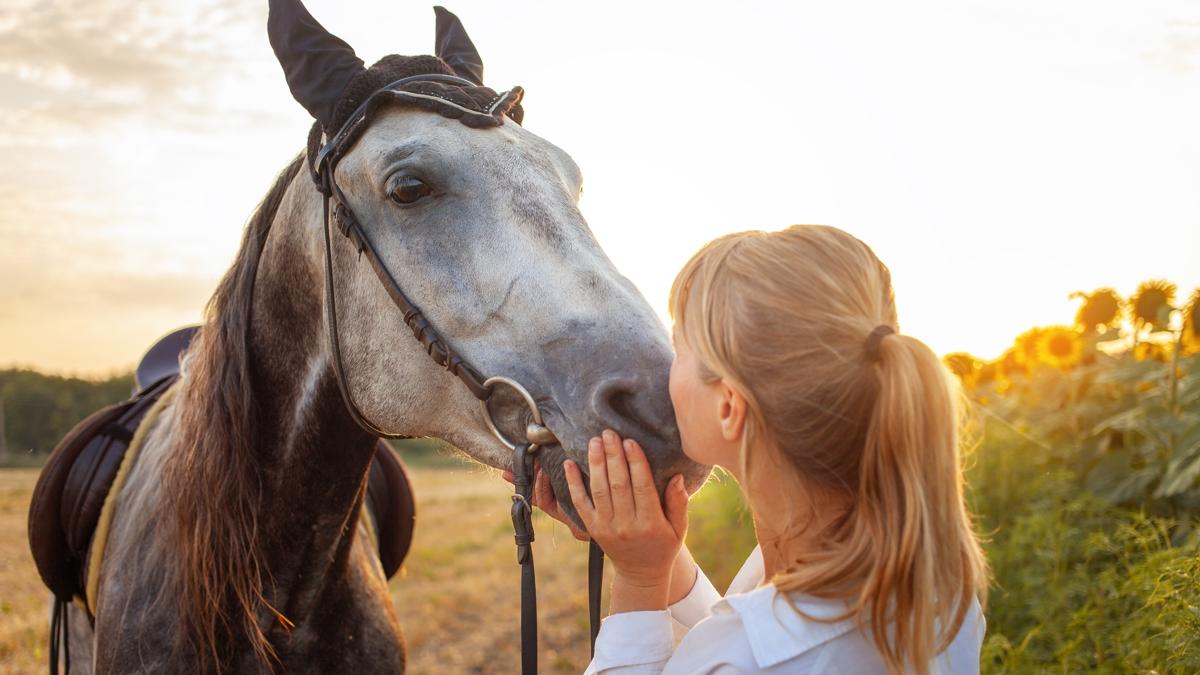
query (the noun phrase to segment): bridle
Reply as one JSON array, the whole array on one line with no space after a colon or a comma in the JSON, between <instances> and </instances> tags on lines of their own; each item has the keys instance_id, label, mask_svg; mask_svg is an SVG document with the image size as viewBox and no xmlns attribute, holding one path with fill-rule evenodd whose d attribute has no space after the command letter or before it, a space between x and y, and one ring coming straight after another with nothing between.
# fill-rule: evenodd
<instances>
[{"instance_id":1,"label":"bridle","mask_svg":"<svg viewBox=\"0 0 1200 675\"><path fill-rule=\"evenodd\" d=\"M476 369L455 353L405 293L379 256L377 249L349 206L333 176L338 162L369 124L371 114L384 99L428 102L433 97L437 106L453 106L451 112L492 117L519 102L523 92L519 87L499 94L479 110L431 93L406 90L404 86L416 83L437 83L479 89L474 82L452 75L426 74L402 78L375 91L352 113L340 130L321 147L310 167L315 184L323 196L323 222L325 270L325 311L335 374L345 406L352 418L372 435L390 438L404 438L401 434L387 432L367 419L352 397L342 360L337 321L330 212L341 234L350 239L361 257L365 256L392 301L401 310L405 324L435 362L459 378L480 404L485 422L497 439L513 452L513 494L512 515L518 563L521 567L521 621L522 673L530 675L537 673L537 627L535 570L531 544L534 540L531 500L535 458L539 448L558 439L543 423L541 414L531 394L518 381L500 375L484 379ZM521 396L531 412L532 420L527 426L524 442L511 442L496 425L487 404L497 385L509 386ZM598 632L603 570L603 552L594 541L589 544L589 617L592 654Z\"/></svg>"}]
</instances>

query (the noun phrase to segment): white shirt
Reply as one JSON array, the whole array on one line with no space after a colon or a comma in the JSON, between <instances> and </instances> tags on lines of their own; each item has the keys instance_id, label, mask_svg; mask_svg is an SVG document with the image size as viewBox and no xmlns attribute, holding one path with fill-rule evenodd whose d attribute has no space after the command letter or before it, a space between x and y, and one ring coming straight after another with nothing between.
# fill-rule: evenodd
<instances>
[{"instance_id":1,"label":"white shirt","mask_svg":"<svg viewBox=\"0 0 1200 675\"><path fill-rule=\"evenodd\" d=\"M605 673L682 675L689 674L770 673L884 674L888 673L871 639L856 628L853 618L834 623L824 623L799 615L772 583L764 585L764 569L761 549L755 548L731 584L723 599L700 569L691 592L668 610L627 612L611 615L603 621L597 641L595 655L585 675ZM974 601L950 647L937 656L930 668L931 673L978 675L981 650L986 625L978 601ZM845 611L845 603L793 592L792 600L808 617L833 617Z\"/></svg>"}]
</instances>

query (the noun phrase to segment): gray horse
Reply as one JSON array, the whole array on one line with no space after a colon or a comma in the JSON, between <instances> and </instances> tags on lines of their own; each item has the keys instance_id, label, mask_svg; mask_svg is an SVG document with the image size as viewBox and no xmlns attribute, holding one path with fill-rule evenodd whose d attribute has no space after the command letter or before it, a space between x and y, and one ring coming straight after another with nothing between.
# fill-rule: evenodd
<instances>
[{"instance_id":1,"label":"gray horse","mask_svg":"<svg viewBox=\"0 0 1200 675\"><path fill-rule=\"evenodd\" d=\"M74 607L69 648L80 672L394 672L404 670L404 643L383 575L358 513L376 437L354 421L340 391L333 361L340 358L348 397L364 419L391 432L444 439L486 465L506 470L512 456L489 432L476 398L452 375L435 365L409 331L399 309L349 238L335 236L330 247L340 355L332 350L325 304L325 202L310 173L313 150L337 130L332 121L358 102L345 98L408 74L437 73L482 79L482 64L454 16L439 10L438 57L388 57L370 68L353 69L353 52L322 29L297 2L271 2L271 21L303 47L298 57L275 45L294 93L319 119L307 152L287 165L249 222L240 251L209 304L205 324L189 349L174 397L147 429L144 446L116 499L115 517L101 568L94 629ZM379 110L336 167L336 182L396 282L462 357L483 374L513 377L531 391L559 442L540 450L556 494L567 495L560 465L568 457L584 462L586 439L607 426L643 442L661 482L682 470L693 490L708 473L682 455L666 384L672 355L666 331L644 299L601 250L577 207L581 173L568 154L513 121L482 129L418 107L395 104ZM306 93L331 83L303 81L304 69L288 58L312 61L334 52L351 84L337 87L340 99L323 108ZM496 398L492 407L501 427L514 436L528 414L518 397Z\"/></svg>"}]
</instances>

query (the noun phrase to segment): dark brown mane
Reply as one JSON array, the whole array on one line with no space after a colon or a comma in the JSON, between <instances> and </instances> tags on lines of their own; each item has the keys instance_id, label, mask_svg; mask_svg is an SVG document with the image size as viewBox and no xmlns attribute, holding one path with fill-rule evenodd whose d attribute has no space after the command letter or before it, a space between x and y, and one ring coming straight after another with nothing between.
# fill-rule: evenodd
<instances>
[{"instance_id":1,"label":"dark brown mane","mask_svg":"<svg viewBox=\"0 0 1200 675\"><path fill-rule=\"evenodd\" d=\"M163 537L179 567L175 587L164 589L178 609L185 642L175 647L193 652L201 671L225 670L239 647L248 647L267 670L274 655L259 618L267 614L282 618L266 601L257 531L261 480L256 451L256 405L251 389L248 337L258 260L285 192L303 164L303 154L294 159L280 174L248 223L240 250L206 307L205 323L188 352L185 377L181 384L178 445L164 468L162 490L164 497Z\"/></svg>"}]
</instances>

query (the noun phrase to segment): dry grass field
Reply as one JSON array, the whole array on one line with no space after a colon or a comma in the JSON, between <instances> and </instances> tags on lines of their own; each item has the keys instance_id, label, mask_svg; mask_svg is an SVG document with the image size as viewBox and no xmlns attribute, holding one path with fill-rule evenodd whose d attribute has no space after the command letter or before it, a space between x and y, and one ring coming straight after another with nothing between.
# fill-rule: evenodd
<instances>
[{"instance_id":1,"label":"dry grass field","mask_svg":"<svg viewBox=\"0 0 1200 675\"><path fill-rule=\"evenodd\" d=\"M408 645L410 673L510 673L519 671L519 568L516 563L509 513L510 486L491 471L463 463L410 468L418 500L418 523L413 550L391 587ZM0 469L0 673L45 673L45 650L48 621L48 595L35 572L26 543L26 513L37 469ZM541 671L551 673L580 673L588 658L587 631L586 546L574 540L565 528L538 512L535 516ZM693 532L704 530L703 506L717 506L707 499L693 519ZM718 564L714 582L730 574Z\"/></svg>"}]
</instances>

